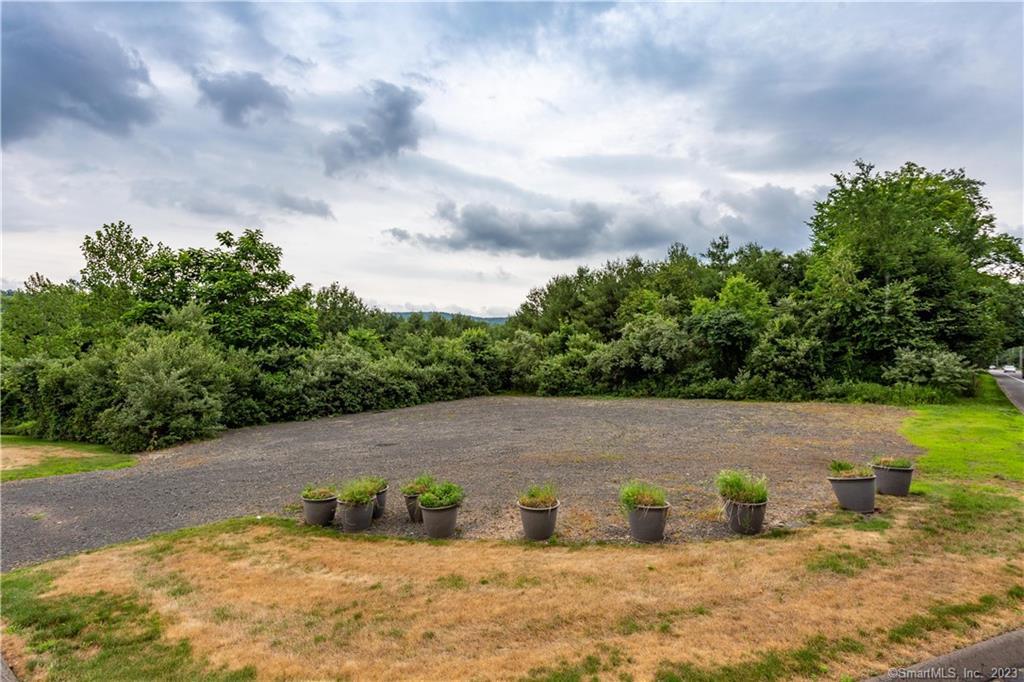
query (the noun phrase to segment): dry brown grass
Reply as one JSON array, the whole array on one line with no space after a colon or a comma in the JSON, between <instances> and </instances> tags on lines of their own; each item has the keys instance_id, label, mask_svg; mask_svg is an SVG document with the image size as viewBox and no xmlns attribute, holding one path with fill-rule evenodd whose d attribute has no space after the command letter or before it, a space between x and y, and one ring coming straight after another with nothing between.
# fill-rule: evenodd
<instances>
[{"instance_id":1,"label":"dry brown grass","mask_svg":"<svg viewBox=\"0 0 1024 682\"><path fill-rule=\"evenodd\" d=\"M687 661L703 666L735 663L767 648L794 649L816 635L881 640L880 633L937 602L970 602L985 593L1004 593L1015 581L1005 558L976 556L969 561L936 553L899 554L901 539L912 532L899 523L884 534L812 527L784 539L745 539L655 547L529 547L490 541L462 541L441 545L393 540L370 541L299 534L274 526L255 526L243 531L118 547L57 562L63 572L54 585L55 594L106 591L139 594L151 601L167 623L166 637L188 639L197 654L233 668L253 665L261 679L509 679L562 659L576 660L606 644L622 651L628 662L621 669L648 680L662 660ZM938 632L923 640L891 648L883 661L878 645L842 659L828 674L857 676L882 670L895 660L919 659L1024 623L1024 614L1004 610L981 618L970 632ZM806 561L831 551L871 557L871 567L851 577L807 570Z\"/></svg>"}]
</instances>

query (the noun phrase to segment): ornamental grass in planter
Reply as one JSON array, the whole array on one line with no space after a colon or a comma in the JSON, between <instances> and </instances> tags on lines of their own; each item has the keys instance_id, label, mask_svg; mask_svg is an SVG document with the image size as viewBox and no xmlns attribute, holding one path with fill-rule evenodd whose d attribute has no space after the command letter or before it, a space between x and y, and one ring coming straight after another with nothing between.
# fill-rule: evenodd
<instances>
[{"instance_id":1,"label":"ornamental grass in planter","mask_svg":"<svg viewBox=\"0 0 1024 682\"><path fill-rule=\"evenodd\" d=\"M628 516L632 538L639 542L659 542L663 540L669 507L664 489L644 481L632 480L620 487L619 499L622 507Z\"/></svg>"},{"instance_id":2,"label":"ornamental grass in planter","mask_svg":"<svg viewBox=\"0 0 1024 682\"><path fill-rule=\"evenodd\" d=\"M419 506L418 500L421 494L425 492L435 484L435 479L431 476L426 474L422 474L403 486L401 490L405 499L408 513L411 521L415 523L422 523L423 519L422 512Z\"/></svg>"},{"instance_id":3,"label":"ornamental grass in planter","mask_svg":"<svg viewBox=\"0 0 1024 682\"><path fill-rule=\"evenodd\" d=\"M377 491L375 497L372 519L379 519L384 515L386 506L386 497L389 487L387 479L380 477L368 477L367 480L373 484Z\"/></svg>"},{"instance_id":4,"label":"ornamental grass in planter","mask_svg":"<svg viewBox=\"0 0 1024 682\"><path fill-rule=\"evenodd\" d=\"M333 522L337 505L337 494L334 488L322 486L307 485L301 493L304 519L305 523L311 525L328 526Z\"/></svg>"},{"instance_id":5,"label":"ornamental grass in planter","mask_svg":"<svg viewBox=\"0 0 1024 682\"><path fill-rule=\"evenodd\" d=\"M517 504L519 509L525 537L530 540L542 541L547 540L553 535L556 525L558 509L560 505L555 488L551 483L543 485L533 485L528 488L519 496Z\"/></svg>"},{"instance_id":6,"label":"ornamental grass in planter","mask_svg":"<svg viewBox=\"0 0 1024 682\"><path fill-rule=\"evenodd\" d=\"M871 465L876 477L876 489L879 494L898 496L907 496L912 481L914 469L912 461L906 458L901 458L880 456L874 458Z\"/></svg>"},{"instance_id":7,"label":"ornamental grass in planter","mask_svg":"<svg viewBox=\"0 0 1024 682\"><path fill-rule=\"evenodd\" d=\"M833 460L830 464L830 474L828 478L841 508L852 511L863 513L869 513L874 511L875 486L875 473L869 466L857 465L845 461Z\"/></svg>"},{"instance_id":8,"label":"ornamental grass in planter","mask_svg":"<svg viewBox=\"0 0 1024 682\"><path fill-rule=\"evenodd\" d=\"M376 481L368 478L361 478L347 481L341 488L338 494L338 500L341 510L342 529L347 532L356 532L368 529L372 522L374 507L378 490Z\"/></svg>"},{"instance_id":9,"label":"ornamental grass in planter","mask_svg":"<svg viewBox=\"0 0 1024 682\"><path fill-rule=\"evenodd\" d=\"M733 470L722 470L716 478L716 487L725 504L724 511L729 527L733 532L751 535L759 533L763 526L768 498L767 477L755 477L748 472Z\"/></svg>"},{"instance_id":10,"label":"ornamental grass in planter","mask_svg":"<svg viewBox=\"0 0 1024 682\"><path fill-rule=\"evenodd\" d=\"M427 535L432 538L447 538L453 536L456 526L458 510L464 498L464 490L459 486L450 482L441 482L433 485L419 496L419 506L422 511L423 521Z\"/></svg>"}]
</instances>

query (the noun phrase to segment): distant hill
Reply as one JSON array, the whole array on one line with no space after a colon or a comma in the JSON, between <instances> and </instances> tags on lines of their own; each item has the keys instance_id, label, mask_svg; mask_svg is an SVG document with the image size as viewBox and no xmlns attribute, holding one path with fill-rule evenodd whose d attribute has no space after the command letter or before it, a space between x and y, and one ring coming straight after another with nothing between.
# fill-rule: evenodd
<instances>
[{"instance_id":1,"label":"distant hill","mask_svg":"<svg viewBox=\"0 0 1024 682\"><path fill-rule=\"evenodd\" d=\"M435 311L408 311L406 312L391 312L390 314L401 318L406 319L417 312L425 318L429 318L435 315L438 315L446 319L450 319L457 315L449 312ZM499 325L503 324L508 320L507 316L497 317L482 317L470 315L462 315L473 320L486 323L490 325Z\"/></svg>"}]
</instances>

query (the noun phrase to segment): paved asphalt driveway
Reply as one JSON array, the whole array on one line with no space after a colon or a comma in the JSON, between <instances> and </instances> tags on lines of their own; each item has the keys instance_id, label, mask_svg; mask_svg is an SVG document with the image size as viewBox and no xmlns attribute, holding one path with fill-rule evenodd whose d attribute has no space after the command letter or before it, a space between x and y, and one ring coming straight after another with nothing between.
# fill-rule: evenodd
<instances>
[{"instance_id":1,"label":"paved asphalt driveway","mask_svg":"<svg viewBox=\"0 0 1024 682\"><path fill-rule=\"evenodd\" d=\"M713 515L717 503L711 480L720 468L748 467L768 475L773 490L767 521L774 525L798 522L808 510L833 504L825 473L829 459L842 458L864 461L873 454L915 455L916 451L897 432L906 411L891 407L814 404L752 403L644 399L610 400L498 396L424 405L410 408L232 430L217 438L142 456L132 468L4 483L0 492L2 570L156 533L242 515L287 513L304 484L377 473L399 483L425 470L465 485L468 498L459 517L464 537L515 537L519 531L514 506L515 494L531 482L554 481L561 491L560 533L569 538L625 538L627 529L615 506L620 482L637 475L667 486L674 509L669 525L669 541L722 534L724 525ZM374 527L377 532L412 535L422 532L404 519L404 504L394 485L386 518Z\"/></svg>"}]
</instances>

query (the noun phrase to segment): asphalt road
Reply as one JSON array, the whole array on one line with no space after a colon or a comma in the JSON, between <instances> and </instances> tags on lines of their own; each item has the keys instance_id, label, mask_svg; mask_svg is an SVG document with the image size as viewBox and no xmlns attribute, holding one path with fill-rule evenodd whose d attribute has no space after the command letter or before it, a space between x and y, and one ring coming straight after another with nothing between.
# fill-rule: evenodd
<instances>
[{"instance_id":1,"label":"asphalt road","mask_svg":"<svg viewBox=\"0 0 1024 682\"><path fill-rule=\"evenodd\" d=\"M1024 380L1020 372L1012 373L1005 373L1000 370L989 370L989 373L995 377L1000 387L1012 403L1022 412L1024 412Z\"/></svg>"},{"instance_id":2,"label":"asphalt road","mask_svg":"<svg viewBox=\"0 0 1024 682\"><path fill-rule=\"evenodd\" d=\"M287 513L304 485L377 472L398 484L425 470L464 485L468 497L459 518L463 537L516 537L519 531L514 502L517 492L533 482L555 482L561 495L560 533L569 538L625 539L628 530L617 508L617 486L630 477L643 477L666 487L674 509L668 526L671 542L725 533L724 526L712 513L718 503L711 482L720 468L748 467L769 477L772 497L768 515L769 525L789 525L810 510L831 504L832 496L824 475L831 458L865 461L873 454L915 455L917 451L897 433L906 412L892 407L819 404L749 403L690 400L608 400L501 396L424 405L397 410L231 430L218 438L145 455L131 468L3 483L0 489L0 564L3 570L161 532L243 515ZM404 504L395 485L389 498L389 511L375 532L412 535L423 531L404 520Z\"/></svg>"}]
</instances>

